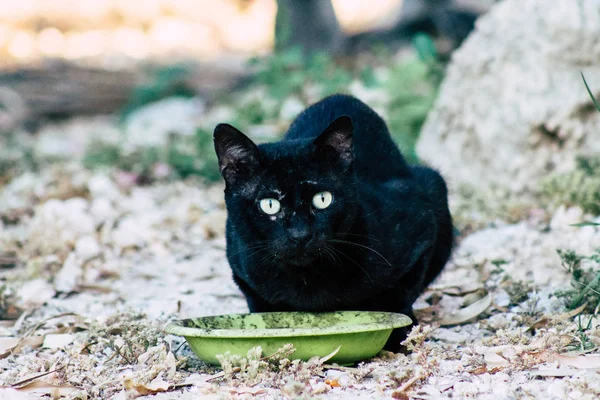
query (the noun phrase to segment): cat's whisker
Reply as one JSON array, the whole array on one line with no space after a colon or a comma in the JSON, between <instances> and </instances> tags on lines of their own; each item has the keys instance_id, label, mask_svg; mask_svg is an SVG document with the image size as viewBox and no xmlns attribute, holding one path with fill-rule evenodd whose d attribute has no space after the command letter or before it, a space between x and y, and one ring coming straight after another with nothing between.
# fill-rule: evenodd
<instances>
[{"instance_id":1,"label":"cat's whisker","mask_svg":"<svg viewBox=\"0 0 600 400\"><path fill-rule=\"evenodd\" d=\"M330 239L327 241L331 242L345 244L351 245L371 251L377 255L383 260L390 266L392 266L392 264L380 253L374 249L370 247L360 244L354 242L337 239Z\"/></svg>"},{"instance_id":2,"label":"cat's whisker","mask_svg":"<svg viewBox=\"0 0 600 400\"><path fill-rule=\"evenodd\" d=\"M323 248L323 249L328 256L333 260L335 266L342 266L341 263L341 262L339 259L332 250L334 249L330 246L326 245Z\"/></svg>"},{"instance_id":3,"label":"cat's whisker","mask_svg":"<svg viewBox=\"0 0 600 400\"><path fill-rule=\"evenodd\" d=\"M351 233L335 233L332 235L347 236L353 236L360 237L378 242L382 242L381 241L375 238L370 237L370 236L363 235Z\"/></svg>"},{"instance_id":4,"label":"cat's whisker","mask_svg":"<svg viewBox=\"0 0 600 400\"><path fill-rule=\"evenodd\" d=\"M332 250L340 254L345 257L361 269L366 275L374 286L375 283L374 280L373 280L367 270L363 267L356 261L352 258L340 250L335 248L336 247L330 247Z\"/></svg>"},{"instance_id":5,"label":"cat's whisker","mask_svg":"<svg viewBox=\"0 0 600 400\"><path fill-rule=\"evenodd\" d=\"M266 240L261 240L263 241L258 241L252 245L244 247L238 251L229 255L229 257L233 257L234 256L242 253L246 251L254 250L263 247L268 247L268 243L270 243L270 241Z\"/></svg>"}]
</instances>

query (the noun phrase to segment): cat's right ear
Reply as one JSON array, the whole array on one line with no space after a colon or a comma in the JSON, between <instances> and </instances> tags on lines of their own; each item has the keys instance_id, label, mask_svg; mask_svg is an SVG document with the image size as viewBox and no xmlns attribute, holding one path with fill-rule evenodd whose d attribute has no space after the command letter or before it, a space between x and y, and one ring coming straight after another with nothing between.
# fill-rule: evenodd
<instances>
[{"instance_id":1,"label":"cat's right ear","mask_svg":"<svg viewBox=\"0 0 600 400\"><path fill-rule=\"evenodd\" d=\"M258 149L254 142L241 132L229 124L218 124L214 131L214 141L215 149L218 159L220 173L228 184L234 184L237 179L248 175L258 164Z\"/></svg>"}]
</instances>

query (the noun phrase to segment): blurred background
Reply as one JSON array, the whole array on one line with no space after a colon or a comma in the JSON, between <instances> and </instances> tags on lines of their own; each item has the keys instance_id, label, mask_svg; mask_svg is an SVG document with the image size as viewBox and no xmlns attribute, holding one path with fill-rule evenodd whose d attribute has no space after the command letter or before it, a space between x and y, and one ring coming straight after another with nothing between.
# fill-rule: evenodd
<instances>
[{"instance_id":1,"label":"blurred background","mask_svg":"<svg viewBox=\"0 0 600 400\"><path fill-rule=\"evenodd\" d=\"M431 106L448 57L473 28L476 17L487 10L494 1L356 0L139 0L3 0L0 5L0 170L0 176L8 176L52 159L82 160L87 167L113 167L134 173L140 181L151 180L157 165L164 176L200 175L209 180L217 179L210 134L216 122L231 122L259 140L275 138L304 107L333 92L349 92L368 102L388 119L397 140L409 159L415 161L414 145L421 125Z\"/></svg>"}]
</instances>

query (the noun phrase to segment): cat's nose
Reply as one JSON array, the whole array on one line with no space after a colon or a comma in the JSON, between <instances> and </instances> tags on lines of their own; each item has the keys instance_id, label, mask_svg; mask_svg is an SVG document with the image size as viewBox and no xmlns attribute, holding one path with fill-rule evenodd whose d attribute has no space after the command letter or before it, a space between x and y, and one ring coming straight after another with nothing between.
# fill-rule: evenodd
<instances>
[{"instance_id":1,"label":"cat's nose","mask_svg":"<svg viewBox=\"0 0 600 400\"><path fill-rule=\"evenodd\" d=\"M288 230L288 236L291 241L299 245L304 245L309 242L312 237L310 230L306 228L292 228Z\"/></svg>"}]
</instances>

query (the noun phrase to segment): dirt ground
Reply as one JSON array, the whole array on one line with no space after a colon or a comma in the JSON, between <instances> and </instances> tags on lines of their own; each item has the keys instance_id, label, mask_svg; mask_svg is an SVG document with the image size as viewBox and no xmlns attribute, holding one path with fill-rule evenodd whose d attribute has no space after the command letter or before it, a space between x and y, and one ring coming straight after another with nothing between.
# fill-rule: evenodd
<instances>
[{"instance_id":1,"label":"dirt ground","mask_svg":"<svg viewBox=\"0 0 600 400\"><path fill-rule=\"evenodd\" d=\"M568 312L556 291L570 288L570 279L555 249L571 249L587 255L600 247L600 228L592 226L574 227L570 225L588 219L579 209L562 207L552 213L535 209L516 224L493 222L463 237L444 273L414 306L423 324L408 337L408 355L385 353L350 368L331 366L315 360L303 364L286 360L262 360L252 353L241 368L224 364L225 371L200 363L180 338L164 334L161 329L170 319L247 311L244 299L231 279L224 252L224 209L221 184L208 187L194 180L138 186L121 173L85 171L77 163L55 165L39 172L20 175L3 186L0 196L0 271L3 280L0 337L0 399L27 399L42 396L76 398L149 399L236 398L369 398L426 399L449 398L503 399L539 398L552 399L596 399L600 394L600 364L598 322L581 309Z\"/></svg>"}]
</instances>

